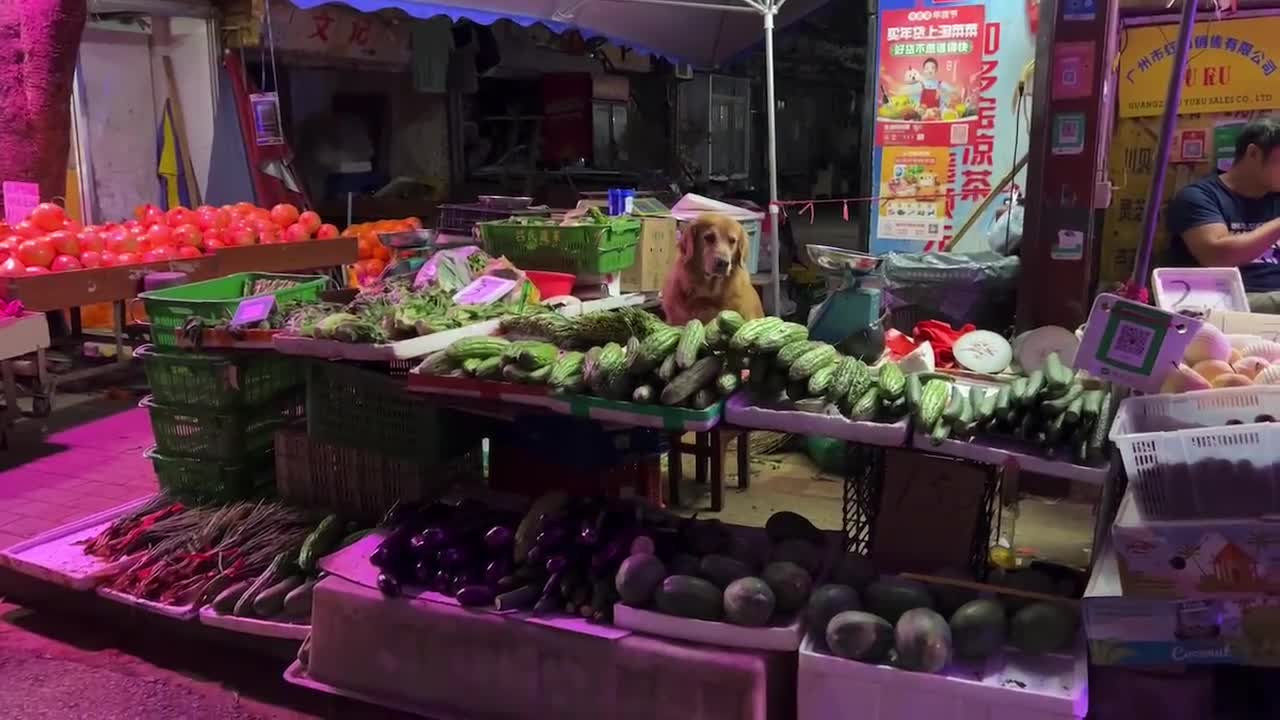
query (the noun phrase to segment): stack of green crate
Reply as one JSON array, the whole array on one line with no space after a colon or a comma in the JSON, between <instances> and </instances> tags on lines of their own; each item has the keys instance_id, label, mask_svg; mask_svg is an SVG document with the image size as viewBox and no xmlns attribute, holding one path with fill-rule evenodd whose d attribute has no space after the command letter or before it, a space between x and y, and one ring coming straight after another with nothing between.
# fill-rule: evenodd
<instances>
[{"instance_id":1,"label":"stack of green crate","mask_svg":"<svg viewBox=\"0 0 1280 720\"><path fill-rule=\"evenodd\" d=\"M314 299L327 282L324 278L247 273L140 294L152 325L153 346L141 348L135 353L142 360L152 392L142 403L149 411L156 445L149 452L162 490L190 502L222 502L243 499L274 492L272 450L275 430L305 417L305 366L293 358L268 351L221 352L191 351L178 348L176 330L191 317L198 317L211 324L227 320L244 299L251 296L257 280L284 279L296 281L286 288L272 290L278 303L294 299Z\"/></svg>"}]
</instances>

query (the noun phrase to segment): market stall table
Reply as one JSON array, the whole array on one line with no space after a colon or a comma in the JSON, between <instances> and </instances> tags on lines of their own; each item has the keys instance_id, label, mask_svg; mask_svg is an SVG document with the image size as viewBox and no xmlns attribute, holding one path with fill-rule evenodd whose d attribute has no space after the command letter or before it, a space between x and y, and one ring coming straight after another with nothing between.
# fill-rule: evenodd
<instances>
[{"instance_id":1,"label":"market stall table","mask_svg":"<svg viewBox=\"0 0 1280 720\"><path fill-rule=\"evenodd\" d=\"M50 339L47 318L41 313L24 313L14 317L0 318L0 377L3 381L5 404L4 412L0 419L0 447L6 447L9 429L19 416L17 389L13 360L20 356L35 352L41 352L49 345Z\"/></svg>"}]
</instances>

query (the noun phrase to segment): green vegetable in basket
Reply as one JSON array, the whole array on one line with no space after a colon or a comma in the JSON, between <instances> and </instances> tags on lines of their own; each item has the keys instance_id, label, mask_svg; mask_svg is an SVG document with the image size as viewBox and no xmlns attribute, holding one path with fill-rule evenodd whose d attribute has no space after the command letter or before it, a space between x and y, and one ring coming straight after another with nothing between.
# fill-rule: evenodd
<instances>
[{"instance_id":1,"label":"green vegetable in basket","mask_svg":"<svg viewBox=\"0 0 1280 720\"><path fill-rule=\"evenodd\" d=\"M297 564L303 573L309 573L315 570L318 559L332 550L336 542L341 538L342 526L336 514L331 514L324 518L312 533L304 541L300 550Z\"/></svg>"}]
</instances>

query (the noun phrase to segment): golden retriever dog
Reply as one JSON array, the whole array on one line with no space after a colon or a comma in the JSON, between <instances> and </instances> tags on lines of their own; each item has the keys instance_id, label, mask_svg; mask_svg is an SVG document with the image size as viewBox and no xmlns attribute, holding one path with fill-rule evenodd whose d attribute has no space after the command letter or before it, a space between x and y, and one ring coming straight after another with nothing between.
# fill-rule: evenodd
<instances>
[{"instance_id":1,"label":"golden retriever dog","mask_svg":"<svg viewBox=\"0 0 1280 720\"><path fill-rule=\"evenodd\" d=\"M763 317L764 313L760 297L752 285L744 264L748 241L744 230L739 222L723 214L709 213L701 216L687 226L678 241L678 257L666 279L662 300L667 323L679 327L695 317L707 323L723 310L735 310L747 319Z\"/></svg>"}]
</instances>

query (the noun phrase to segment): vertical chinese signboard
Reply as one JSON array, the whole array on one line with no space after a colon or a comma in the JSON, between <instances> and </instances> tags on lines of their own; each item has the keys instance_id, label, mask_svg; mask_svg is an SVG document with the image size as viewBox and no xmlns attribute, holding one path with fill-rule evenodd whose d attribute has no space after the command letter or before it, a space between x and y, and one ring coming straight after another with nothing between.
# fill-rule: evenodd
<instances>
[{"instance_id":1,"label":"vertical chinese signboard","mask_svg":"<svg viewBox=\"0 0 1280 720\"><path fill-rule=\"evenodd\" d=\"M1161 201L1165 205L1179 189L1197 178L1229 168L1234 155L1235 136L1250 118L1270 114L1280 105L1280 16L1266 16L1198 23L1193 36L1177 121L1175 141ZM1165 98L1177 31L1177 25L1151 25L1125 28L1118 70L1118 120L1113 137L1107 171L1114 190L1104 217L1099 278L1104 284L1124 282L1133 271ZM1153 265L1159 267L1169 244L1162 211L1157 228Z\"/></svg>"},{"instance_id":2,"label":"vertical chinese signboard","mask_svg":"<svg viewBox=\"0 0 1280 720\"><path fill-rule=\"evenodd\" d=\"M882 0L877 54L875 150L876 212L872 214L871 252L940 250L1015 161L1014 142L1025 152L1028 120L1018 120L1009 104L1023 67L1033 57L1034 35L1028 28L1028 5L1039 5L1035 0ZM958 250L985 248L985 229L976 227Z\"/></svg>"}]
</instances>

